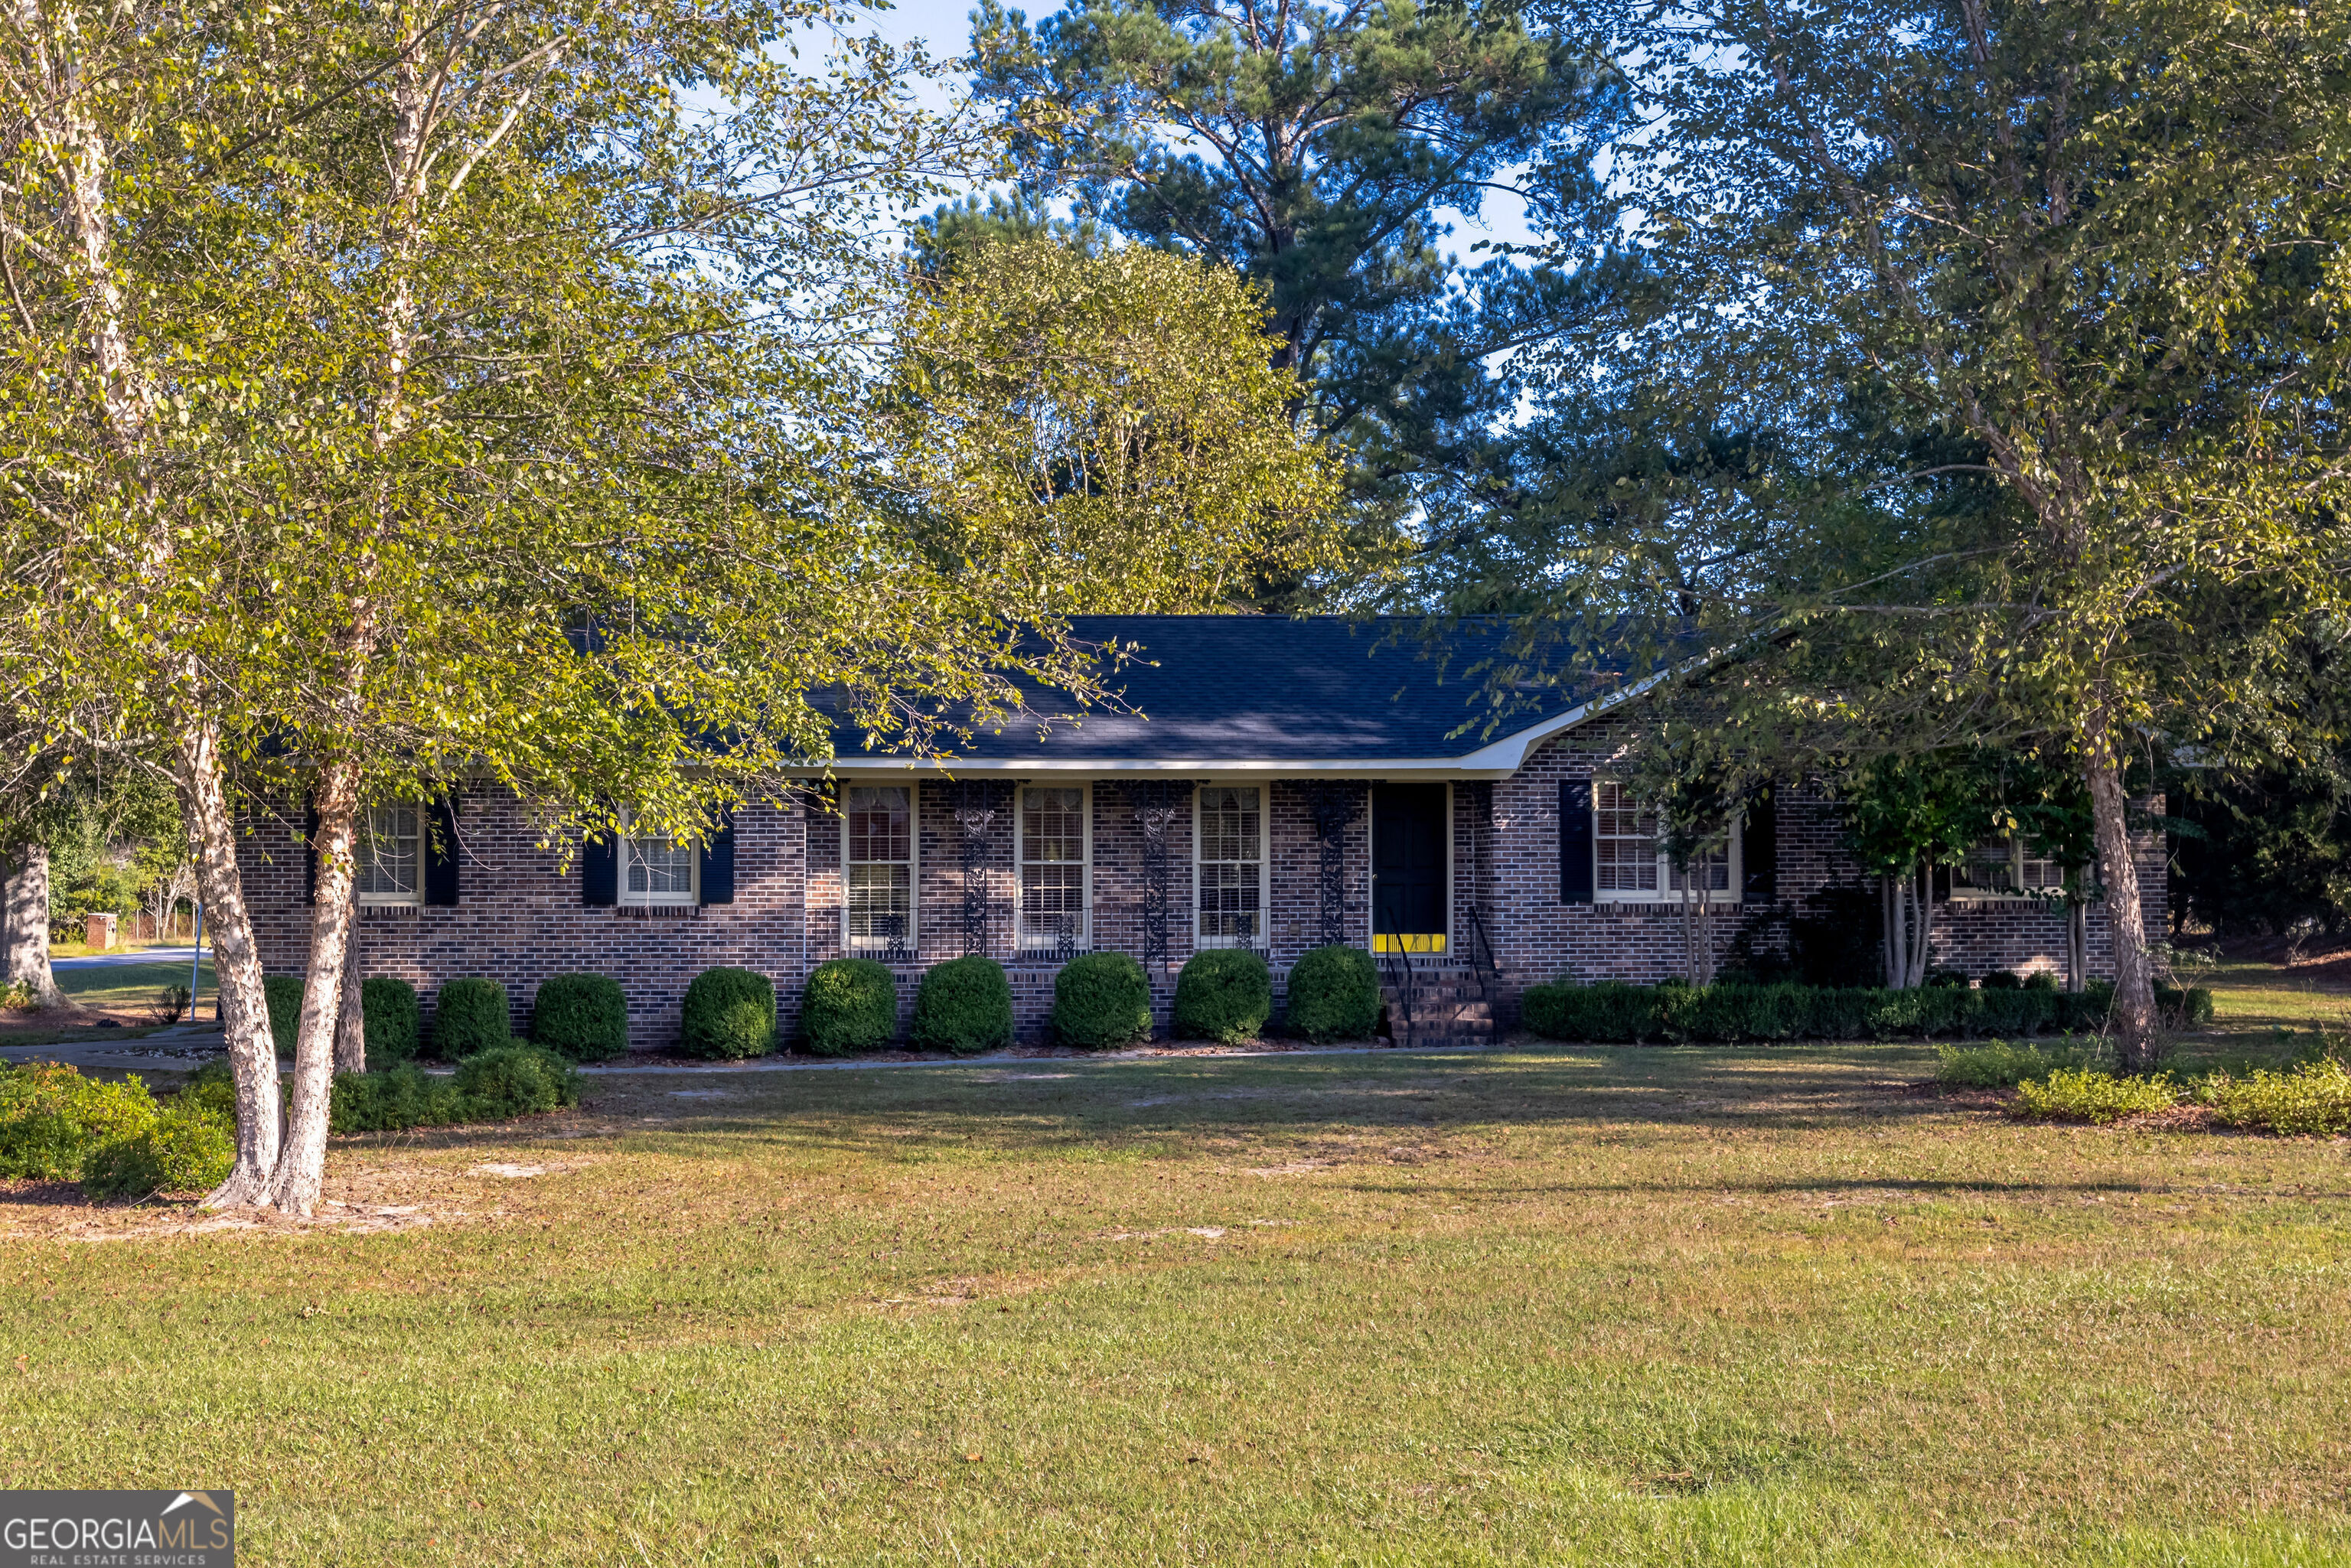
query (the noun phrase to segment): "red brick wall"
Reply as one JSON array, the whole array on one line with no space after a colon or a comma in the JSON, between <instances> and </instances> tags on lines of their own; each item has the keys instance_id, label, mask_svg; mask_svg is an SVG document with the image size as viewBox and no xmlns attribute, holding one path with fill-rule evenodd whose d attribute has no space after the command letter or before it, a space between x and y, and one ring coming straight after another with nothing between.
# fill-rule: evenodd
<instances>
[{"instance_id":1,"label":"red brick wall","mask_svg":"<svg viewBox=\"0 0 2351 1568\"><path fill-rule=\"evenodd\" d=\"M524 803L477 789L462 801L460 902L455 907L366 911L360 929L364 972L409 977L430 1003L442 982L461 976L488 976L507 985L521 1030L538 983L557 971L589 970L616 977L628 995L636 1045L650 1049L675 1042L684 990L696 972L720 964L773 976L787 1038L810 967L841 952L841 820L826 807L748 807L737 817L736 902L673 913L583 906L577 860L567 869ZM1558 976L1651 981L1683 970L1683 925L1677 905L1563 905L1559 902L1557 799L1561 778L1589 778L1620 750L1623 720L1588 726L1543 747L1517 776L1497 782L1461 781L1453 788L1454 922L1449 961L1467 961L1469 906L1475 904L1506 981L1505 991ZM902 1014L909 1014L923 968L963 952L961 834L943 780L918 786L919 892L916 962L899 968ZM1267 785L1270 826L1270 955L1277 975L1319 940L1319 854L1302 784ZM1994 967L2064 967L2063 913L2033 903L1950 905L1937 925L1936 958L1977 975ZM294 822L257 817L243 841L242 862L266 969L298 973L307 955L308 904ZM1092 789L1093 946L1143 956L1143 837L1125 791L1105 780ZM1758 925L1767 946L1784 940L1785 918L1818 888L1861 880L1840 852L1834 809L1816 795L1796 789L1780 803L1778 899ZM1021 1033L1034 1039L1049 1017L1057 960L1014 952L1013 806L1008 799L987 831L981 866L991 905L987 951L1009 967ZM1193 949L1193 815L1179 810L1169 832L1168 967L1151 977L1163 1025L1177 970ZM1369 825L1361 812L1343 833L1345 929L1359 942L1368 924ZM2164 929L2166 887L2161 838L2142 841L2141 883L2149 931ZM2092 972L2111 973L2111 943L2101 907L2089 917ZM1709 925L1718 957L1754 908L1719 911Z\"/></svg>"}]
</instances>

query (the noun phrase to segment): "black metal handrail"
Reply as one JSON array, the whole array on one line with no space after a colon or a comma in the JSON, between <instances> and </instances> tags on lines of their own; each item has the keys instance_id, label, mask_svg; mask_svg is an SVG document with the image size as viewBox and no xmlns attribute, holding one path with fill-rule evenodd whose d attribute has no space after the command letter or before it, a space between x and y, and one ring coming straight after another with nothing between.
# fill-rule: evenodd
<instances>
[{"instance_id":1,"label":"black metal handrail","mask_svg":"<svg viewBox=\"0 0 2351 1568\"><path fill-rule=\"evenodd\" d=\"M1468 950L1469 968L1479 988L1479 996L1495 1039L1499 1037L1499 1025L1494 1015L1494 1001L1490 981L1499 978L1499 968L1479 905L1472 901L1464 904L1463 909L1468 928Z\"/></svg>"},{"instance_id":2,"label":"black metal handrail","mask_svg":"<svg viewBox=\"0 0 2351 1568\"><path fill-rule=\"evenodd\" d=\"M1410 1044L1415 1033L1415 1004L1416 998L1416 975L1405 940L1400 930L1392 930L1389 934L1395 941L1393 950L1379 956L1382 967L1397 998L1397 1006L1401 1015L1401 1031L1392 1019L1391 1038L1399 1047Z\"/></svg>"}]
</instances>

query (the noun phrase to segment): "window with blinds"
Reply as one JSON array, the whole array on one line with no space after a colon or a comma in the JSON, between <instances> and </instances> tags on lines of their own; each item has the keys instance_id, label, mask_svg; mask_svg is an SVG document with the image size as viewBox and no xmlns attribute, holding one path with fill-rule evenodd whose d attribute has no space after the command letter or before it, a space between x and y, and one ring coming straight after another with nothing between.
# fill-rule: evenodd
<instances>
[{"instance_id":1,"label":"window with blinds","mask_svg":"<svg viewBox=\"0 0 2351 1568\"><path fill-rule=\"evenodd\" d=\"M1197 890L1196 946L1203 948L1224 947L1262 948L1266 946L1265 892L1265 818L1261 788L1255 786L1203 786L1197 795L1196 886Z\"/></svg>"},{"instance_id":2,"label":"window with blinds","mask_svg":"<svg viewBox=\"0 0 2351 1568\"><path fill-rule=\"evenodd\" d=\"M423 836L422 810L411 804L369 808L360 822L355 856L356 894L362 904L391 905L421 904L423 895Z\"/></svg>"},{"instance_id":3,"label":"window with blinds","mask_svg":"<svg viewBox=\"0 0 2351 1568\"><path fill-rule=\"evenodd\" d=\"M1074 951L1085 948L1090 939L1087 902L1089 834L1086 786L1022 787L1019 815L1019 944L1025 951Z\"/></svg>"},{"instance_id":4,"label":"window with blinds","mask_svg":"<svg viewBox=\"0 0 2351 1568\"><path fill-rule=\"evenodd\" d=\"M914 853L911 786L850 786L843 801L846 946L853 953L899 953L911 951L915 938L914 897Z\"/></svg>"},{"instance_id":5,"label":"window with blinds","mask_svg":"<svg viewBox=\"0 0 2351 1568\"><path fill-rule=\"evenodd\" d=\"M1674 870L1661 843L1655 812L1645 809L1621 782L1595 780L1593 786L1594 891L1597 901L1678 903L1696 898L1698 889L1705 889L1708 904L1737 902L1740 895L1739 874L1740 831L1735 823L1724 847L1698 859L1687 872Z\"/></svg>"},{"instance_id":6,"label":"window with blinds","mask_svg":"<svg viewBox=\"0 0 2351 1568\"><path fill-rule=\"evenodd\" d=\"M699 856L693 841L624 831L622 841L623 858L619 894L622 904L645 906L692 904L696 902L695 876Z\"/></svg>"}]
</instances>

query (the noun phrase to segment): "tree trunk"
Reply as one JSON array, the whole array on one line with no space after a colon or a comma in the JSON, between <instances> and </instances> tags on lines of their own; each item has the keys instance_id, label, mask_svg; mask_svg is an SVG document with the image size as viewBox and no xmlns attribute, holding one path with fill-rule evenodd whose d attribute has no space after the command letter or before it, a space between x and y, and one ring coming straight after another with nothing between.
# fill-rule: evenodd
<instances>
[{"instance_id":1,"label":"tree trunk","mask_svg":"<svg viewBox=\"0 0 2351 1568\"><path fill-rule=\"evenodd\" d=\"M1897 923L1894 877L1889 873L1881 873L1880 883L1881 901L1881 958L1884 982L1888 988L1900 988L1900 945L1897 938Z\"/></svg>"},{"instance_id":2,"label":"tree trunk","mask_svg":"<svg viewBox=\"0 0 2351 1568\"><path fill-rule=\"evenodd\" d=\"M1931 863L1922 860L1918 864L1917 882L1917 913L1914 930L1914 948L1911 967L1910 986L1924 986L1931 966L1931 938L1933 921L1933 878Z\"/></svg>"},{"instance_id":3,"label":"tree trunk","mask_svg":"<svg viewBox=\"0 0 2351 1568\"><path fill-rule=\"evenodd\" d=\"M338 758L320 766L311 805L318 826L309 849L316 873L309 956L298 1027L287 1140L271 1183L269 1199L281 1212L308 1217L321 1193L334 1071L353 915L358 768L347 758Z\"/></svg>"},{"instance_id":4,"label":"tree trunk","mask_svg":"<svg viewBox=\"0 0 2351 1568\"><path fill-rule=\"evenodd\" d=\"M2081 890L2076 887L2069 894L2067 904L2068 973L2067 990L2076 995L2083 990L2086 977L2086 901Z\"/></svg>"},{"instance_id":5,"label":"tree trunk","mask_svg":"<svg viewBox=\"0 0 2351 1568\"><path fill-rule=\"evenodd\" d=\"M49 855L46 845L29 842L18 846L15 870L6 877L4 893L0 893L0 941L5 941L5 975L0 975L0 983L11 988L22 985L29 990L39 1009L59 1006L65 1000L55 981L50 960L49 928Z\"/></svg>"},{"instance_id":6,"label":"tree trunk","mask_svg":"<svg viewBox=\"0 0 2351 1568\"><path fill-rule=\"evenodd\" d=\"M2130 842L2121 771L2102 712L2094 707L2085 736L2084 779L2091 798L2095 840L2105 893L2115 967L2116 990L2112 1015L2118 1054L2124 1066L2140 1071L2152 1064L2157 1024L2151 967L2147 948L2137 870Z\"/></svg>"},{"instance_id":7,"label":"tree trunk","mask_svg":"<svg viewBox=\"0 0 2351 1568\"><path fill-rule=\"evenodd\" d=\"M270 1034L261 967L248 909L244 903L235 831L220 774L217 726L206 716L191 720L180 737L177 772L182 803L195 841L197 889L206 909L215 967L215 1002L235 1083L237 1157L230 1176L206 1198L207 1207L248 1207L264 1203L281 1145L283 1115L275 1046Z\"/></svg>"},{"instance_id":8,"label":"tree trunk","mask_svg":"<svg viewBox=\"0 0 2351 1568\"><path fill-rule=\"evenodd\" d=\"M360 932L355 909L349 939L334 1045L334 1070L338 1074L365 1072L366 1067L362 981L360 956Z\"/></svg>"}]
</instances>

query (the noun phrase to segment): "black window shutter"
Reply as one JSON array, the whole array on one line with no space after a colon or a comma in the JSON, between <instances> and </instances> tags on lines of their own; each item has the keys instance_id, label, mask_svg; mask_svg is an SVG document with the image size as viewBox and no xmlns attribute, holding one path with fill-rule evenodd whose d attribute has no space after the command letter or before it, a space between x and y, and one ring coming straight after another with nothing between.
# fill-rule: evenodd
<instances>
[{"instance_id":1,"label":"black window shutter","mask_svg":"<svg viewBox=\"0 0 2351 1568\"><path fill-rule=\"evenodd\" d=\"M618 883L618 841L616 831L608 828L602 839L584 841L581 852L582 904L590 906L612 906L617 904Z\"/></svg>"},{"instance_id":2,"label":"black window shutter","mask_svg":"<svg viewBox=\"0 0 2351 1568\"><path fill-rule=\"evenodd\" d=\"M1590 904L1594 902L1593 831L1591 782L1587 779L1562 779L1560 787L1559 810L1559 863L1562 904Z\"/></svg>"},{"instance_id":3,"label":"black window shutter","mask_svg":"<svg viewBox=\"0 0 2351 1568\"><path fill-rule=\"evenodd\" d=\"M731 811L722 817L720 827L705 841L700 852L699 876L699 903L704 905L732 904L735 898L735 826Z\"/></svg>"},{"instance_id":4,"label":"black window shutter","mask_svg":"<svg viewBox=\"0 0 2351 1568\"><path fill-rule=\"evenodd\" d=\"M1743 900L1753 903L1769 903L1776 900L1777 842L1775 795L1768 785L1750 801L1741 831L1741 854L1743 869Z\"/></svg>"},{"instance_id":5,"label":"black window shutter","mask_svg":"<svg viewBox=\"0 0 2351 1568\"><path fill-rule=\"evenodd\" d=\"M425 847L423 904L435 906L454 906L459 903L459 854L454 799L445 796L432 802L429 808L429 841Z\"/></svg>"},{"instance_id":6,"label":"black window shutter","mask_svg":"<svg viewBox=\"0 0 2351 1568\"><path fill-rule=\"evenodd\" d=\"M307 808L301 844L306 864L305 902L310 904L316 903L318 873L318 856L317 842L320 828L320 817L314 806Z\"/></svg>"},{"instance_id":7,"label":"black window shutter","mask_svg":"<svg viewBox=\"0 0 2351 1568\"><path fill-rule=\"evenodd\" d=\"M1952 868L1947 865L1937 865L1931 868L1932 895L1937 903L1949 903L1952 895L1953 881Z\"/></svg>"}]
</instances>

